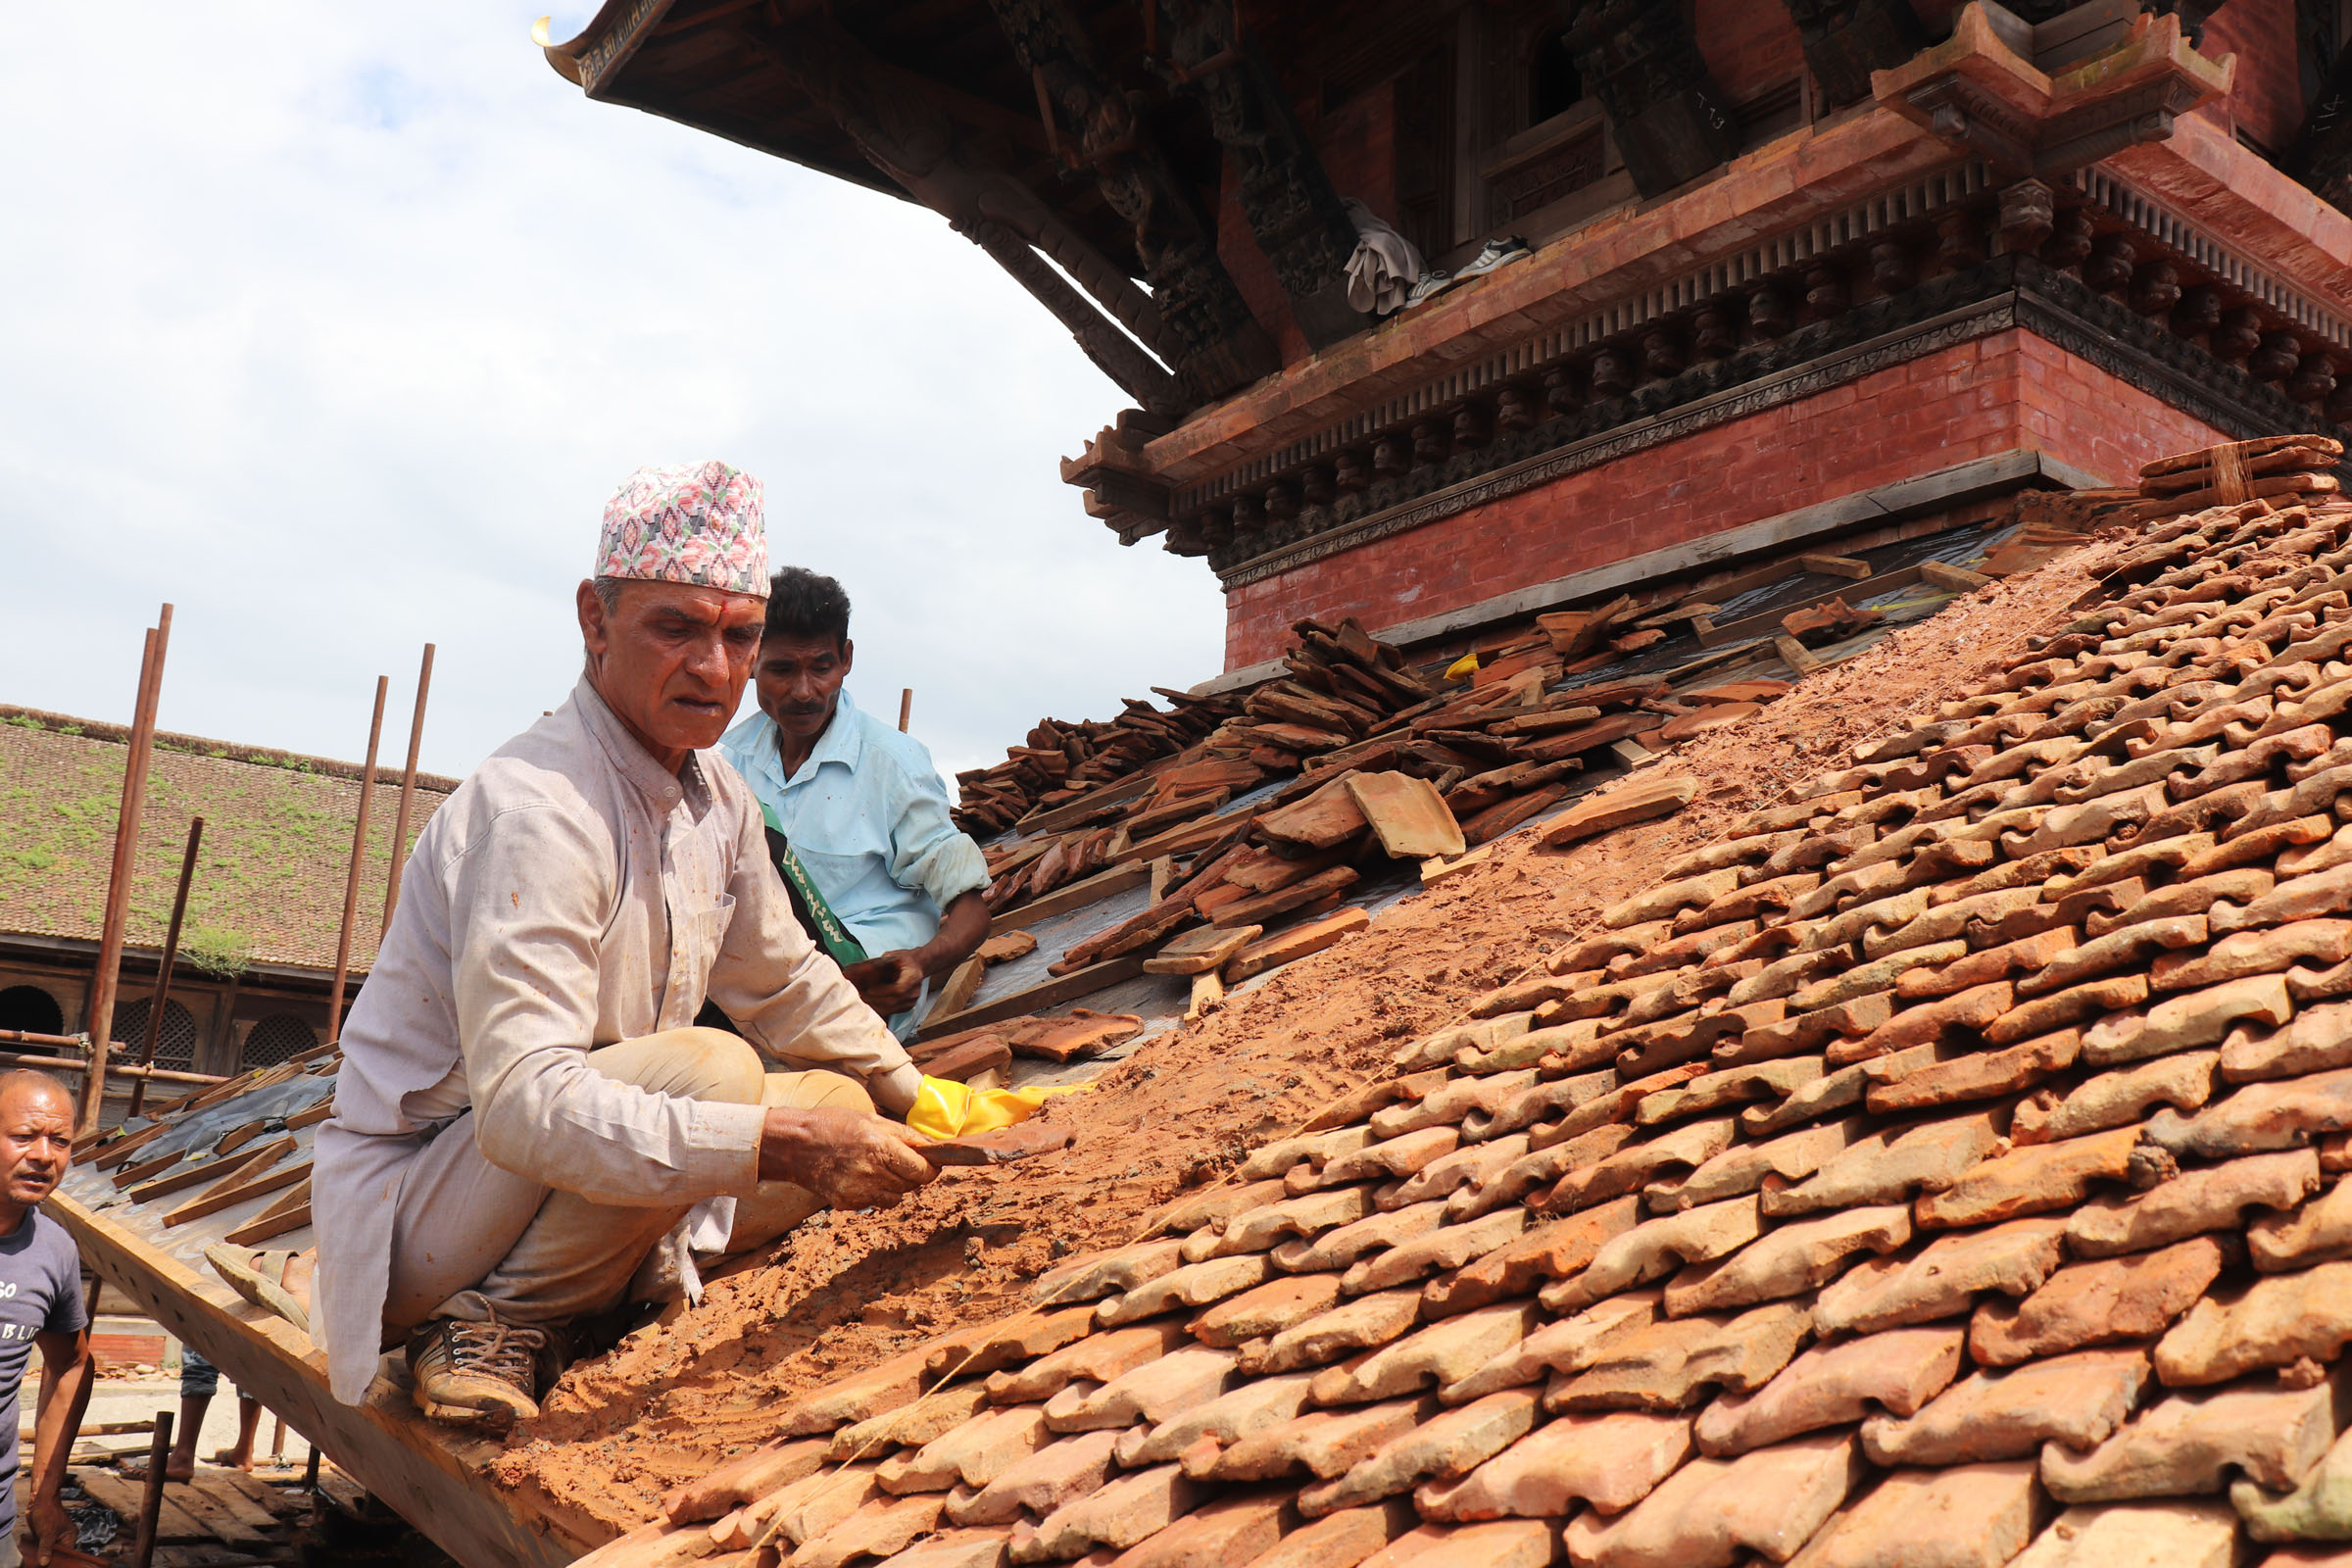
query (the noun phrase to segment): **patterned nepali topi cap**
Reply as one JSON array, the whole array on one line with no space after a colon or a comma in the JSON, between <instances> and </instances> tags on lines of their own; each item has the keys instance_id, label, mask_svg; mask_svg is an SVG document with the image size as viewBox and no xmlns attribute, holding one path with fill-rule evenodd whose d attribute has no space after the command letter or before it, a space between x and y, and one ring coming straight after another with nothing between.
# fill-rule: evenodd
<instances>
[{"instance_id":1,"label":"patterned nepali topi cap","mask_svg":"<svg viewBox=\"0 0 2352 1568\"><path fill-rule=\"evenodd\" d=\"M755 476L721 462L643 466L625 480L605 508L596 576L691 584L765 598L769 588L762 484Z\"/></svg>"}]
</instances>

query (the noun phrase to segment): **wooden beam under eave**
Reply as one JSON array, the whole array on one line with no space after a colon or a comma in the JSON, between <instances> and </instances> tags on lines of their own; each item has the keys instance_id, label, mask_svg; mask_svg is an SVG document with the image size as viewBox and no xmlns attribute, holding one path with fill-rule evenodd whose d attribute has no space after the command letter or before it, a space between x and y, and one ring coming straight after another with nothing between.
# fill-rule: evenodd
<instances>
[{"instance_id":1,"label":"wooden beam under eave","mask_svg":"<svg viewBox=\"0 0 2352 1568\"><path fill-rule=\"evenodd\" d=\"M549 1520L519 1513L487 1472L504 1445L436 1426L416 1411L407 1396L379 1378L364 1406L343 1406L327 1389L323 1352L290 1323L244 1303L224 1283L209 1282L182 1263L147 1244L110 1217L93 1213L60 1193L42 1206L69 1231L93 1273L135 1301L164 1328L220 1366L243 1392L254 1396L466 1568L561 1568L598 1544L572 1538Z\"/></svg>"}]
</instances>

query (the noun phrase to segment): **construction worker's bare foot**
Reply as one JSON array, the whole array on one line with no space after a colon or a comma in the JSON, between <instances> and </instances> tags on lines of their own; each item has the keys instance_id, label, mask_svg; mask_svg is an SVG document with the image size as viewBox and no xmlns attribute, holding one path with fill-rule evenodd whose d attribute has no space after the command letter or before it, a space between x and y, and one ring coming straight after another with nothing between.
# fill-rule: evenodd
<instances>
[{"instance_id":1,"label":"construction worker's bare foot","mask_svg":"<svg viewBox=\"0 0 2352 1568\"><path fill-rule=\"evenodd\" d=\"M241 1449L235 1446L220 1449L213 1457L213 1463L249 1472L254 1469L254 1460L250 1449Z\"/></svg>"},{"instance_id":2,"label":"construction worker's bare foot","mask_svg":"<svg viewBox=\"0 0 2352 1568\"><path fill-rule=\"evenodd\" d=\"M175 1449L167 1459L165 1474L168 1483L184 1483L192 1480L195 1466L194 1455L183 1455ZM146 1463L140 1462L125 1462L121 1468L121 1473L126 1480L143 1481L148 1472Z\"/></svg>"}]
</instances>

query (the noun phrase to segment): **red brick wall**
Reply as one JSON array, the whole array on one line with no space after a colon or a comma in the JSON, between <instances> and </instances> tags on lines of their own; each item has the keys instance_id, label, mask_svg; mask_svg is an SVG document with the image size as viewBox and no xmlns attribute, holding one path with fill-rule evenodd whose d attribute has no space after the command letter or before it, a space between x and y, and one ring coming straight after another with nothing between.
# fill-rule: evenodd
<instances>
[{"instance_id":1,"label":"red brick wall","mask_svg":"<svg viewBox=\"0 0 2352 1568\"><path fill-rule=\"evenodd\" d=\"M2304 113L2296 43L2294 0L2231 0L2206 23L2200 52L2213 60L2233 52L2238 57L2230 100L2201 112L2238 129L2268 153L2281 153L2294 138Z\"/></svg>"},{"instance_id":2,"label":"red brick wall","mask_svg":"<svg viewBox=\"0 0 2352 1568\"><path fill-rule=\"evenodd\" d=\"M2023 448L2038 449L2113 483L2128 482L2150 458L2222 440L2223 435L2028 332L2012 329L1888 369L1798 403L1768 411L1229 592L1227 668L1276 657L1298 617L1356 615L1373 629L1440 612L1592 567L1967 461Z\"/></svg>"}]
</instances>

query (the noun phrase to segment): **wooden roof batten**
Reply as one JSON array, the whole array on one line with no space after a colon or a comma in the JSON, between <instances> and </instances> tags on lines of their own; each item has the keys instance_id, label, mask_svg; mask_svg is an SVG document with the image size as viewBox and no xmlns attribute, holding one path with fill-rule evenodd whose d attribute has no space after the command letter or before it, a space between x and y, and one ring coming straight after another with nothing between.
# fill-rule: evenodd
<instances>
[{"instance_id":1,"label":"wooden roof batten","mask_svg":"<svg viewBox=\"0 0 2352 1568\"><path fill-rule=\"evenodd\" d=\"M822 5L723 0L687 12L677 0L611 0L575 39L544 45L550 65L595 99L641 108L931 208L990 255L1061 321L1093 363L1155 417L1169 420L1262 378L1279 366L1273 343L1221 260L1214 213L1219 158L1185 155L1204 149L1233 158L1240 206L1310 344L1327 347L1370 323L1346 301L1346 270L1356 232L1268 61L1231 8L1199 0L1158 0L1146 11L1140 60L1105 47L1104 6L991 0L986 13L1007 47L1003 66L964 47L971 79L948 84L909 61L906 26L866 26L864 39ZM1214 138L1194 150L1180 141L1198 122ZM1006 105L1035 99L1034 120Z\"/></svg>"}]
</instances>

